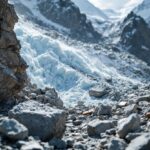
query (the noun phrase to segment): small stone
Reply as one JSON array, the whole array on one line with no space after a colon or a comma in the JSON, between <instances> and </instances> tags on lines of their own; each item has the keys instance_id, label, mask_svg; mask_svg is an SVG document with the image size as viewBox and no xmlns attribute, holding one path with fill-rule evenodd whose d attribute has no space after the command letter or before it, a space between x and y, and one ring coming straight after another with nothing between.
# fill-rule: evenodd
<instances>
[{"instance_id":1,"label":"small stone","mask_svg":"<svg viewBox=\"0 0 150 150\"><path fill-rule=\"evenodd\" d=\"M98 116L103 115L112 115L112 110L111 106L102 104L100 104L96 109L97 114Z\"/></svg>"},{"instance_id":2,"label":"small stone","mask_svg":"<svg viewBox=\"0 0 150 150\"><path fill-rule=\"evenodd\" d=\"M133 132L134 131L140 127L140 118L137 114L133 114L131 115L127 118L121 119L118 123L118 128L117 126L118 130L117 132L120 138L125 138L125 137L129 132Z\"/></svg>"},{"instance_id":3,"label":"small stone","mask_svg":"<svg viewBox=\"0 0 150 150\"><path fill-rule=\"evenodd\" d=\"M95 108L91 109L82 113L84 115L92 115L94 113L95 109L93 109Z\"/></svg>"},{"instance_id":4,"label":"small stone","mask_svg":"<svg viewBox=\"0 0 150 150\"><path fill-rule=\"evenodd\" d=\"M89 95L92 97L100 98L107 94L107 93L106 89L92 89L89 91Z\"/></svg>"},{"instance_id":5,"label":"small stone","mask_svg":"<svg viewBox=\"0 0 150 150\"><path fill-rule=\"evenodd\" d=\"M108 145L108 150L126 150L124 149L128 146L127 145L122 139L116 138L112 138L109 144Z\"/></svg>"},{"instance_id":6,"label":"small stone","mask_svg":"<svg viewBox=\"0 0 150 150\"><path fill-rule=\"evenodd\" d=\"M145 101L150 102L150 95L146 95L141 97L140 97L135 101L138 102Z\"/></svg>"},{"instance_id":7,"label":"small stone","mask_svg":"<svg viewBox=\"0 0 150 150\"><path fill-rule=\"evenodd\" d=\"M101 121L97 119L92 121L88 124L87 129L87 131L89 136L100 136L100 134L105 132L107 130L115 127L115 125L113 121L106 120L102 121Z\"/></svg>"},{"instance_id":8,"label":"small stone","mask_svg":"<svg viewBox=\"0 0 150 150\"><path fill-rule=\"evenodd\" d=\"M126 150L150 150L150 133L144 133L144 134L138 137L131 141L131 143L129 145Z\"/></svg>"},{"instance_id":9,"label":"small stone","mask_svg":"<svg viewBox=\"0 0 150 150\"><path fill-rule=\"evenodd\" d=\"M0 120L0 133L9 138L13 140L22 140L28 137L28 130L24 125L20 124L17 120L13 119L10 119L6 117L2 118Z\"/></svg>"},{"instance_id":10,"label":"small stone","mask_svg":"<svg viewBox=\"0 0 150 150\"><path fill-rule=\"evenodd\" d=\"M72 148L74 143L74 139L73 138L69 138L65 140L67 145L67 148Z\"/></svg>"},{"instance_id":11,"label":"small stone","mask_svg":"<svg viewBox=\"0 0 150 150\"><path fill-rule=\"evenodd\" d=\"M119 102L118 107L123 107L127 106L128 103L125 101L121 101L123 102Z\"/></svg>"},{"instance_id":12,"label":"small stone","mask_svg":"<svg viewBox=\"0 0 150 150\"><path fill-rule=\"evenodd\" d=\"M87 150L87 146L79 142L76 142L74 145L74 149L81 150Z\"/></svg>"},{"instance_id":13,"label":"small stone","mask_svg":"<svg viewBox=\"0 0 150 150\"><path fill-rule=\"evenodd\" d=\"M29 97L32 99L36 99L37 95L36 93L31 93Z\"/></svg>"},{"instance_id":14,"label":"small stone","mask_svg":"<svg viewBox=\"0 0 150 150\"><path fill-rule=\"evenodd\" d=\"M76 126L78 126L82 124L82 121L80 120L77 120L73 121L73 124Z\"/></svg>"},{"instance_id":15,"label":"small stone","mask_svg":"<svg viewBox=\"0 0 150 150\"><path fill-rule=\"evenodd\" d=\"M126 107L125 108L124 110L126 115L129 115L133 113L137 113L138 109L138 106L135 104L131 104L133 105L130 105Z\"/></svg>"},{"instance_id":16,"label":"small stone","mask_svg":"<svg viewBox=\"0 0 150 150\"><path fill-rule=\"evenodd\" d=\"M129 133L125 138L126 140L130 142L131 141L139 136L143 135L141 134L143 133Z\"/></svg>"},{"instance_id":17,"label":"small stone","mask_svg":"<svg viewBox=\"0 0 150 150\"><path fill-rule=\"evenodd\" d=\"M105 132L109 135L115 135L116 133L116 129L114 128L112 129L110 129Z\"/></svg>"},{"instance_id":18,"label":"small stone","mask_svg":"<svg viewBox=\"0 0 150 150\"><path fill-rule=\"evenodd\" d=\"M66 142L60 139L57 139L56 138L52 139L49 143L49 145L55 146L53 147L56 149L66 149L67 147L67 146Z\"/></svg>"},{"instance_id":19,"label":"small stone","mask_svg":"<svg viewBox=\"0 0 150 150\"><path fill-rule=\"evenodd\" d=\"M150 112L148 112L147 114L146 112L146 116L149 120L150 118Z\"/></svg>"}]
</instances>

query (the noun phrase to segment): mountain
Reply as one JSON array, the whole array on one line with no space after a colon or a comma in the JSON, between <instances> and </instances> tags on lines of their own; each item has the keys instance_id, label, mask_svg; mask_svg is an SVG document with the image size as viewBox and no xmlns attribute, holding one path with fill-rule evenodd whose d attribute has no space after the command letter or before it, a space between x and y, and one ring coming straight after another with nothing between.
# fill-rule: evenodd
<instances>
[{"instance_id":1,"label":"mountain","mask_svg":"<svg viewBox=\"0 0 150 150\"><path fill-rule=\"evenodd\" d=\"M145 19L147 23L149 23L150 25L150 1L148 0L143 0L143 1L138 7L134 9L134 12L138 15L139 15Z\"/></svg>"},{"instance_id":2,"label":"mountain","mask_svg":"<svg viewBox=\"0 0 150 150\"><path fill-rule=\"evenodd\" d=\"M142 17L138 16L132 12L124 19L124 20L122 24L121 25L121 39L120 43L123 47L123 48L127 50L139 58L146 62L150 65L150 58L149 60L150 52L150 29L148 25Z\"/></svg>"},{"instance_id":3,"label":"mountain","mask_svg":"<svg viewBox=\"0 0 150 150\"><path fill-rule=\"evenodd\" d=\"M59 33L61 30L65 32L65 34L67 34L73 38L79 39L85 41L96 41L100 39L101 35L96 31L95 31L93 26L91 22L87 19L86 15L81 13L79 8L70 0L57 0L59 1L51 0L37 1L35 0L34 2L29 0L24 1L22 0L15 0L13 2L18 13L20 14L20 13L24 15L28 19L33 20L37 23L42 26L47 26L45 27L56 29Z\"/></svg>"},{"instance_id":4,"label":"mountain","mask_svg":"<svg viewBox=\"0 0 150 150\"><path fill-rule=\"evenodd\" d=\"M81 0L83 1L79 0L72 0L80 9L81 12L87 15L88 18L92 20L95 19L100 20L98 21L103 21L108 19L108 16L103 12L105 11L103 11L99 8L94 5L94 4L87 0Z\"/></svg>"}]
</instances>

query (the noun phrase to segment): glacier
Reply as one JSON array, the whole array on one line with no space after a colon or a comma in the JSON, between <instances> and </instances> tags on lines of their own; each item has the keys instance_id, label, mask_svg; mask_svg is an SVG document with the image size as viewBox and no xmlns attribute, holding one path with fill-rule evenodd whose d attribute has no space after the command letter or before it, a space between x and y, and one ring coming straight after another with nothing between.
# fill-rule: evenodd
<instances>
[{"instance_id":1,"label":"glacier","mask_svg":"<svg viewBox=\"0 0 150 150\"><path fill-rule=\"evenodd\" d=\"M59 92L60 96L64 101L66 105L72 105L76 103L81 100L88 104L93 102L96 103L100 101L89 96L88 91L93 87L100 85L106 85L112 87L110 88L116 87L120 89L121 87L126 89L133 85L142 85L145 79L142 74L142 78L137 76L133 71L140 67L144 68L141 62L134 62L131 66L130 62L128 63L123 59L116 54L116 59L113 58L111 51L105 50L98 51L94 50L94 46L89 44L85 45L83 43L77 44L71 46L62 40L58 39L54 39L51 37L46 35L44 30L37 27L32 23L24 20L22 17L19 22L15 28L15 31L18 37L21 42L22 48L21 52L23 57L29 65L28 74L31 80L31 82L37 84L41 88L48 86L56 88ZM114 82L110 84L106 81L109 80L112 79ZM103 100L107 102L108 98Z\"/></svg>"}]
</instances>

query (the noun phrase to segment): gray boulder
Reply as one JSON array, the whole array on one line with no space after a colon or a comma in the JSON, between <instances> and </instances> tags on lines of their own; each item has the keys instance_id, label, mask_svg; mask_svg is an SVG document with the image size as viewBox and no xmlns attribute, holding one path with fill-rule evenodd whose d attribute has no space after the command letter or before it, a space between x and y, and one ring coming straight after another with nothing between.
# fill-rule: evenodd
<instances>
[{"instance_id":1,"label":"gray boulder","mask_svg":"<svg viewBox=\"0 0 150 150\"><path fill-rule=\"evenodd\" d=\"M132 141L131 142L127 148L126 150L150 150L150 133L146 133L138 137Z\"/></svg>"},{"instance_id":2,"label":"gray boulder","mask_svg":"<svg viewBox=\"0 0 150 150\"><path fill-rule=\"evenodd\" d=\"M6 117L2 118L0 120L0 133L5 136L11 139L12 140L22 140L28 137L28 130L25 126L21 124L17 121L14 119L10 119Z\"/></svg>"},{"instance_id":3,"label":"gray boulder","mask_svg":"<svg viewBox=\"0 0 150 150\"><path fill-rule=\"evenodd\" d=\"M33 100L21 103L13 108L13 109L9 111L9 116L16 119L27 127L29 131L29 134L33 136L37 136L42 140L49 140L55 137L57 138L61 138L65 130L66 113L63 110L57 109L52 108L48 106L35 101L31 101Z\"/></svg>"},{"instance_id":4,"label":"gray boulder","mask_svg":"<svg viewBox=\"0 0 150 150\"><path fill-rule=\"evenodd\" d=\"M136 130L140 127L140 117L136 114L132 114L127 118L121 119L118 123L118 127L116 128L118 128L117 132L120 138L125 138L126 135L130 132L132 132Z\"/></svg>"},{"instance_id":5,"label":"gray boulder","mask_svg":"<svg viewBox=\"0 0 150 150\"><path fill-rule=\"evenodd\" d=\"M89 90L89 94L91 97L100 98L107 94L107 90L106 89L102 89L92 88L93 89Z\"/></svg>"},{"instance_id":6,"label":"gray boulder","mask_svg":"<svg viewBox=\"0 0 150 150\"><path fill-rule=\"evenodd\" d=\"M100 136L100 134L105 132L105 131L115 127L115 125L114 121L112 121L106 120L102 121L98 119L97 119L95 120L94 120L89 123L87 127L87 131L89 136Z\"/></svg>"},{"instance_id":7,"label":"gray boulder","mask_svg":"<svg viewBox=\"0 0 150 150\"><path fill-rule=\"evenodd\" d=\"M127 145L122 139L116 138L112 138L109 144L108 145L108 150L126 150L124 149L128 146Z\"/></svg>"}]
</instances>

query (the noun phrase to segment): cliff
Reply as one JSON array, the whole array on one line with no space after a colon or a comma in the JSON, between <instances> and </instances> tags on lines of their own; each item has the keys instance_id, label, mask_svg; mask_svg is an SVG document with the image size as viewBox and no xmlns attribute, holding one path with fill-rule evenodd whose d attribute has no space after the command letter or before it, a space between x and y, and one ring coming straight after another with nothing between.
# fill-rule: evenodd
<instances>
[{"instance_id":1,"label":"cliff","mask_svg":"<svg viewBox=\"0 0 150 150\"><path fill-rule=\"evenodd\" d=\"M13 31L15 23L17 23L18 19L13 6L9 4L8 5L8 0L0 0L0 100L5 100L16 95L24 86L27 80L27 77L26 72L27 66L25 62L20 55L20 47L21 49L20 42L17 40L15 32Z\"/></svg>"}]
</instances>

